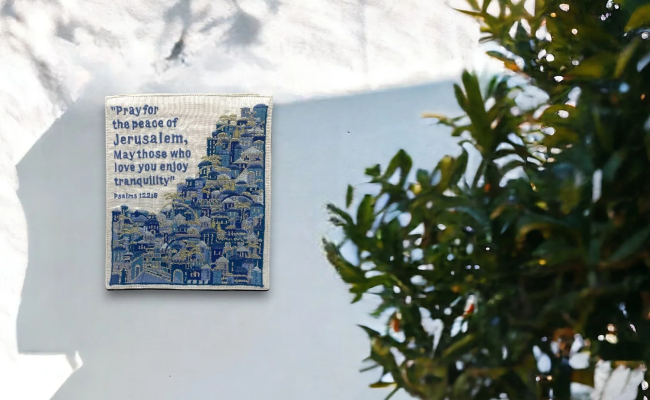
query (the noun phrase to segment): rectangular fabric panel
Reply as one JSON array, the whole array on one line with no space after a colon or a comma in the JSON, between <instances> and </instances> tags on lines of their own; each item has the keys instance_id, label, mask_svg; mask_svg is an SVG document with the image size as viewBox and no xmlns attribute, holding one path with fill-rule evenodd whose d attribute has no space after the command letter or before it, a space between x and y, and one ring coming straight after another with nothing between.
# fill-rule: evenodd
<instances>
[{"instance_id":1,"label":"rectangular fabric panel","mask_svg":"<svg viewBox=\"0 0 650 400\"><path fill-rule=\"evenodd\" d=\"M256 95L171 95L143 94L106 97L106 289L264 290L269 290L272 97Z\"/></svg>"}]
</instances>

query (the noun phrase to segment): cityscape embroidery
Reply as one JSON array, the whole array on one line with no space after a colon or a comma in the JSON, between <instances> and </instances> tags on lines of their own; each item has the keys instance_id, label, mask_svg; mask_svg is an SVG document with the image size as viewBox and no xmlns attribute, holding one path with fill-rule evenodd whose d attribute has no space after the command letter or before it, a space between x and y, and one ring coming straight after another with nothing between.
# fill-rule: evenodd
<instances>
[{"instance_id":1,"label":"cityscape embroidery","mask_svg":"<svg viewBox=\"0 0 650 400\"><path fill-rule=\"evenodd\" d=\"M212 285L263 286L263 260L265 217L265 158L267 105L259 104L252 108L242 108L239 118L234 114L221 116L215 130L207 140L207 154L200 159L198 177L187 177L184 183L178 184L176 192L165 194L165 204L158 213L137 209L133 210L124 205L112 211L112 253L110 285Z\"/></svg>"}]
</instances>

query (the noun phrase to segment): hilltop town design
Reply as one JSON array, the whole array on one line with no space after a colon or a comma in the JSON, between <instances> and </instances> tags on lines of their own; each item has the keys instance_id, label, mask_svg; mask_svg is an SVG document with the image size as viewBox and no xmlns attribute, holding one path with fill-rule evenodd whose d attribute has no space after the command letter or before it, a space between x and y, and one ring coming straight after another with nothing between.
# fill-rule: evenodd
<instances>
[{"instance_id":1,"label":"hilltop town design","mask_svg":"<svg viewBox=\"0 0 650 400\"><path fill-rule=\"evenodd\" d=\"M112 210L111 267L109 286L148 285L227 285L263 287L263 257L265 226L265 162L267 105L259 104L252 108L242 108L239 117L235 114L220 116L215 130L207 140L207 153L198 165L198 176L186 178L185 182L177 184L177 192L165 194L165 204L158 213L138 209L134 210L125 205Z\"/></svg>"}]
</instances>

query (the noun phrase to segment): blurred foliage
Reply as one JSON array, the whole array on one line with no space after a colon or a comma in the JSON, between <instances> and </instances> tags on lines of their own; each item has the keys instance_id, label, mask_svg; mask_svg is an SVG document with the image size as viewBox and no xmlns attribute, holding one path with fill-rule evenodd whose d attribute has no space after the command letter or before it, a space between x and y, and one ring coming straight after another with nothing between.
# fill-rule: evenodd
<instances>
[{"instance_id":1,"label":"blurred foliage","mask_svg":"<svg viewBox=\"0 0 650 400\"><path fill-rule=\"evenodd\" d=\"M460 142L459 155L446 156L432 169L412 170L412 160L405 151L399 151L384 169L379 164L365 171L377 193L355 198L355 188L347 187L346 207L328 206L332 222L345 233L342 241L323 240L327 256L358 302L365 295L379 296L381 303L373 315L387 320L386 330L379 332L363 326L371 341L370 368L381 368L381 378L373 387L394 387L422 399L534 399L543 398L570 399L570 381L593 384L593 370L572 370L567 359L582 347L576 338L584 338L583 351L589 351L592 366L596 359L627 361L632 368L645 365L650 358L650 253L650 66L650 1L534 1L534 13L511 0L468 0L469 8L461 11L479 21L483 41L491 42L490 56L502 61L509 72L482 85L474 74L465 72L453 91L463 114L453 118L432 114L425 115L449 127ZM543 353L550 358L550 371L539 371L536 360Z\"/></svg>"}]
</instances>

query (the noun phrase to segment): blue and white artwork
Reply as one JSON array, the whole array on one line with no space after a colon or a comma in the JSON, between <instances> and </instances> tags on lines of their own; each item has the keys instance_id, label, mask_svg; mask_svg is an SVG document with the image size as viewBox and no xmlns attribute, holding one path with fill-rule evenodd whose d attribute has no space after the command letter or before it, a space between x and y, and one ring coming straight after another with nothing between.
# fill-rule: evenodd
<instances>
[{"instance_id":1,"label":"blue and white artwork","mask_svg":"<svg viewBox=\"0 0 650 400\"><path fill-rule=\"evenodd\" d=\"M176 143L150 143L141 153L169 148L166 158L154 158L155 171L138 171L137 152L132 163L123 163L123 153L118 153L121 139L119 133L111 132L112 122L107 120L107 172L112 162L136 166L126 174L120 174L116 166L107 177L107 199L112 199L115 206L110 208L109 254L110 262L106 285L109 289L132 288L209 289L268 290L268 214L270 197L267 192L270 184L267 165L270 146L270 103L260 103L217 116L213 120L211 128L202 135L202 146L192 145L191 135L200 135L194 125L192 129L181 129L191 125L191 111L187 117L170 115L160 119L166 128L166 121L179 117L178 130L168 134L182 136L180 148ZM190 158L181 158L178 154L184 150ZM110 109L107 101L107 114L116 112ZM182 176L184 170L196 172ZM171 173L170 165L179 166ZM155 204L155 208L146 208L147 204ZM172 158L171 151L178 151ZM134 141L128 145L138 146Z\"/></svg>"}]
</instances>

